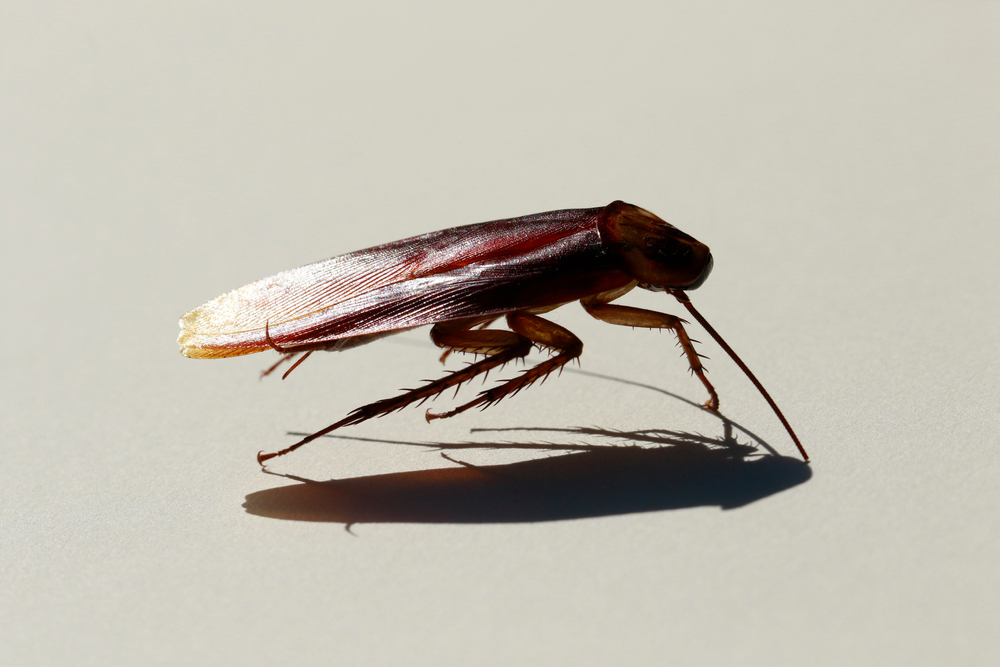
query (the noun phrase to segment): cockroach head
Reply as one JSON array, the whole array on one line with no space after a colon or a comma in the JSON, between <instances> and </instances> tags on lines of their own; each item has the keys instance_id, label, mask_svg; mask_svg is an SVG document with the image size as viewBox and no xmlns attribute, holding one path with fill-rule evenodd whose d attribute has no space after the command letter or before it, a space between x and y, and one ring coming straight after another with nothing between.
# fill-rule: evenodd
<instances>
[{"instance_id":1,"label":"cockroach head","mask_svg":"<svg viewBox=\"0 0 1000 667\"><path fill-rule=\"evenodd\" d=\"M696 289L706 280L713 267L713 260L708 247L646 210L617 200L604 208L599 217L599 229L604 244L622 259L624 271L635 278L643 286L649 288L670 288L688 290Z\"/></svg>"}]
</instances>

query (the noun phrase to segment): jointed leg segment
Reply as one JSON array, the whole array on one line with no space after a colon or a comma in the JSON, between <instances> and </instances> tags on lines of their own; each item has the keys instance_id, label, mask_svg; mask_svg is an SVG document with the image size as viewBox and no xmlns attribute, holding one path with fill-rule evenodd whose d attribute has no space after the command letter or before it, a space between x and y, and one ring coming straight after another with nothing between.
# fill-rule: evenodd
<instances>
[{"instance_id":1,"label":"jointed leg segment","mask_svg":"<svg viewBox=\"0 0 1000 667\"><path fill-rule=\"evenodd\" d=\"M402 395L374 402L356 409L343 419L323 429L276 453L258 454L258 462L262 464L268 459L286 454L315 439L342 427L355 424L399 410L416 402L422 402L439 394L452 387L457 387L479 375L528 354L532 346L532 340L513 332L497 330L472 330L481 320L467 321L441 323L432 328L431 338L437 345L460 351L488 355L487 357L416 389L410 390Z\"/></svg>"},{"instance_id":2,"label":"jointed leg segment","mask_svg":"<svg viewBox=\"0 0 1000 667\"><path fill-rule=\"evenodd\" d=\"M718 411L719 399L715 389L707 378L705 368L701 361L702 356L695 351L693 344L684 327L685 320L669 314L633 307L611 304L607 302L621 295L616 292L593 296L580 301L588 313L597 319L613 324L626 326L673 330L678 339L680 345L688 359L691 371L699 378L709 393L710 399L703 405L713 411Z\"/></svg>"},{"instance_id":3,"label":"jointed leg segment","mask_svg":"<svg viewBox=\"0 0 1000 667\"><path fill-rule=\"evenodd\" d=\"M442 413L433 413L428 411L426 416L428 420L451 417L474 407L480 406L484 409L508 396L512 396L532 384L544 378L581 354L583 345L580 339L563 327L535 315L523 312L516 312L508 315L506 319L508 324L515 334L533 344L557 351L556 355L524 371L516 377L488 390L482 392L473 400L452 410Z\"/></svg>"},{"instance_id":4,"label":"jointed leg segment","mask_svg":"<svg viewBox=\"0 0 1000 667\"><path fill-rule=\"evenodd\" d=\"M517 376L481 393L473 400L447 412L425 414L428 420L454 416L474 407L486 408L545 378L579 356L583 347L581 340L566 329L529 312L519 311L507 315L506 320L511 331L485 329L494 320L481 318L435 324L431 332L433 343L446 349L442 361L453 351L486 355L486 357L450 374L398 396L374 402L356 409L343 419L276 453L258 455L258 463L286 454L315 439L342 427L359 423L394 412L414 403L420 403L489 371L527 355L533 346L550 349L556 353L548 359L525 370ZM627 326L673 330L689 362L691 370L702 382L711 395L705 407L718 411L719 401L716 391L707 378L705 369L683 325L685 321L673 315L608 303L628 291L629 287L582 299L581 303L591 316L608 323Z\"/></svg>"}]
</instances>

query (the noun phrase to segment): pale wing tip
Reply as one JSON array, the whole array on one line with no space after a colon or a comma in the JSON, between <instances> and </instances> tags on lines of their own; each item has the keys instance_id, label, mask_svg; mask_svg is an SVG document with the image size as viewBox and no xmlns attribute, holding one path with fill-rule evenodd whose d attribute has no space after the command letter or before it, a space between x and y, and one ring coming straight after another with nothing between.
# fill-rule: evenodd
<instances>
[{"instance_id":1,"label":"pale wing tip","mask_svg":"<svg viewBox=\"0 0 1000 667\"><path fill-rule=\"evenodd\" d=\"M266 347L250 345L235 345L230 341L220 341L221 336L217 334L205 333L199 333L195 328L201 317L202 307L189 312L179 320L180 332L177 339L177 343L183 356L196 359L209 359L222 358L245 355L263 351Z\"/></svg>"},{"instance_id":2,"label":"pale wing tip","mask_svg":"<svg viewBox=\"0 0 1000 667\"><path fill-rule=\"evenodd\" d=\"M181 354L190 358L206 358L206 350L195 344L194 340L197 336L193 329L193 325L197 319L199 309L195 309L187 313L179 320L180 332L177 339Z\"/></svg>"},{"instance_id":3,"label":"pale wing tip","mask_svg":"<svg viewBox=\"0 0 1000 667\"><path fill-rule=\"evenodd\" d=\"M197 340L199 336L190 330L184 327L185 320L181 319L181 330L178 336L177 341L179 348L182 355L189 358L213 358L226 355L220 355L210 347L205 347L199 344Z\"/></svg>"},{"instance_id":4,"label":"pale wing tip","mask_svg":"<svg viewBox=\"0 0 1000 667\"><path fill-rule=\"evenodd\" d=\"M234 347L236 346L213 345L208 341L198 340L198 336L182 331L178 339L178 344L182 355L189 358L198 359L215 359L246 355L264 351L267 347L254 346Z\"/></svg>"},{"instance_id":5,"label":"pale wing tip","mask_svg":"<svg viewBox=\"0 0 1000 667\"><path fill-rule=\"evenodd\" d=\"M216 358L222 357L228 355L218 354L217 350L201 347L188 343L185 339L182 331L182 335L178 338L178 344L182 355L186 357L195 359Z\"/></svg>"}]
</instances>

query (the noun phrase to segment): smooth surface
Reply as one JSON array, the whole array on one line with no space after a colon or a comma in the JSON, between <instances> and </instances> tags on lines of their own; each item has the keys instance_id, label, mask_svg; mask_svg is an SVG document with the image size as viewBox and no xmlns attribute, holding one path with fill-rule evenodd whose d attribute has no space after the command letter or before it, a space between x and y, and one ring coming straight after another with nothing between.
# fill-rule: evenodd
<instances>
[{"instance_id":1,"label":"smooth surface","mask_svg":"<svg viewBox=\"0 0 1000 667\"><path fill-rule=\"evenodd\" d=\"M1000 661L995 622L1000 611L999 225L1000 4L993 2L891 3L500 3L298 3L270 6L242 3L6 3L0 11L0 197L4 340L1 369L0 664L412 664L988 665ZM669 335L604 326L573 305L552 315L586 342L581 366L484 413L426 424L419 409L391 415L274 463L273 470L342 484L320 488L261 474L253 456L336 420L352 408L442 372L423 330L350 352L311 358L286 381L256 379L273 355L210 361L183 359L174 343L181 314L229 289L323 257L450 226L562 208L598 206L619 198L647 208L711 246L717 267L693 301L757 373L793 422L814 460L809 470L794 462L794 448L756 391L702 334L725 414L787 457L735 465L717 460L723 424L689 403L705 400ZM668 296L648 294L626 302L681 313ZM479 470L444 461L435 449L394 443L435 443ZM455 449L469 443L518 443L521 449ZM563 460L559 444L584 450ZM757 442L737 428L740 446Z\"/></svg>"}]
</instances>

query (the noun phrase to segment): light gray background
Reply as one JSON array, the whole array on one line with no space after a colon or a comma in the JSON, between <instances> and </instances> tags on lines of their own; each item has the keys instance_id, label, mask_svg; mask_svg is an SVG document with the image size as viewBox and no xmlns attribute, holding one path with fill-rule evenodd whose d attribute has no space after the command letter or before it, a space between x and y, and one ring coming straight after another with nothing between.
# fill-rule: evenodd
<instances>
[{"instance_id":1,"label":"light gray background","mask_svg":"<svg viewBox=\"0 0 1000 667\"><path fill-rule=\"evenodd\" d=\"M784 3L529 3L6 3L0 8L3 276L0 662L7 664L749 664L995 664L998 657L998 376L1000 4L994 2ZM607 478L591 456L624 456L643 441L607 433L661 429L719 441L722 423L682 400L705 400L669 335L604 326L573 305L552 315L585 339L582 372L569 372L488 411L428 425L415 408L343 433L366 440L327 440L273 465L275 470L318 480L404 473L358 480L344 496L270 491L298 483L261 474L253 455L292 442L286 431L316 430L360 405L442 372L423 330L344 354L314 357L285 381L256 379L274 355L210 362L182 358L174 343L179 315L231 287L327 256L450 226L561 208L597 206L621 198L652 210L713 247L717 269L694 301L771 389L813 456L811 469L798 465L788 437L750 384L703 334L725 414L787 457L776 487L723 511L727 497L754 490L750 466L694 472L651 464L664 483L649 487L643 464ZM463 449L450 455L478 465L513 464L484 472L456 466L431 449L385 441L611 447L561 462L558 450ZM681 312L667 296L646 294L625 302ZM737 429L741 446L758 442Z\"/></svg>"}]
</instances>

